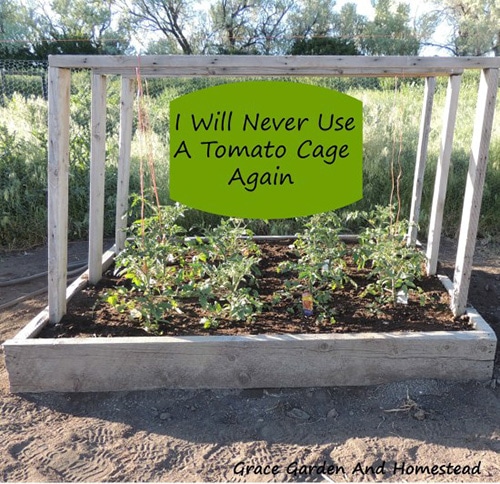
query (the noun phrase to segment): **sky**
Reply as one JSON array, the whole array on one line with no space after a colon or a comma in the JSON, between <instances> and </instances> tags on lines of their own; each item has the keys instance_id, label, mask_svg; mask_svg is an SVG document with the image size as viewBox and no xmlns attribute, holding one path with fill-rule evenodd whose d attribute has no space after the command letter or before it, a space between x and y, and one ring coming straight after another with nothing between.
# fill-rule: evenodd
<instances>
[{"instance_id":1,"label":"sky","mask_svg":"<svg viewBox=\"0 0 500 484\"><path fill-rule=\"evenodd\" d=\"M366 16L370 19L373 19L374 11L370 0L336 0L335 11L340 10L343 5L347 3L356 3L358 13ZM423 0L398 0L401 2L405 2L410 4L411 10L413 16L419 16L431 9L430 2ZM423 47L418 55L425 56L434 56L438 55L445 56L450 56L449 52L445 50L432 47ZM433 39L434 43L445 43L444 39L448 36L444 25L435 35ZM139 52L146 49L149 37L142 37L140 41L138 40L133 43L136 48ZM201 9L204 9L207 4L206 0L202 0L199 4ZM157 36L151 36L155 38Z\"/></svg>"},{"instance_id":2,"label":"sky","mask_svg":"<svg viewBox=\"0 0 500 484\"><path fill-rule=\"evenodd\" d=\"M370 19L373 19L374 13L374 9L371 4L371 0L336 0L336 4L335 9L338 10L346 3L356 3L358 13L366 16ZM432 9L431 3L424 0L399 0L410 4L412 16L417 17ZM440 49L433 47L423 47L418 55L427 56L433 56L437 55L448 56L451 54L444 49ZM433 43L439 43L444 44L448 34L446 27L447 26L441 25L436 32L433 39Z\"/></svg>"},{"instance_id":3,"label":"sky","mask_svg":"<svg viewBox=\"0 0 500 484\"><path fill-rule=\"evenodd\" d=\"M372 6L371 0L336 0L335 10L340 10L343 5L347 3L355 3L357 6L357 12L368 17L369 19L373 19L374 13L374 9ZM398 0L410 4L412 16L419 16L432 9L431 3L424 0ZM434 56L439 55L444 56L448 56L451 54L444 49L440 49L433 47L423 47L419 55L426 56ZM440 26L433 39L434 43L439 43L444 44L448 33L444 25Z\"/></svg>"}]
</instances>

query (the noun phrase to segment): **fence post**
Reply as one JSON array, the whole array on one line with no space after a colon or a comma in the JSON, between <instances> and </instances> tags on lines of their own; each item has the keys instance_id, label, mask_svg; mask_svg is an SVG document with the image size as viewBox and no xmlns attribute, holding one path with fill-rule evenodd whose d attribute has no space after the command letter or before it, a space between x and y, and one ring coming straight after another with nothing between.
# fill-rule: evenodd
<instances>
[{"instance_id":1,"label":"fence post","mask_svg":"<svg viewBox=\"0 0 500 484\"><path fill-rule=\"evenodd\" d=\"M5 76L5 70L2 66L0 69L1 86L1 90L0 105L4 107L7 103L8 96L7 92Z\"/></svg>"},{"instance_id":2,"label":"fence post","mask_svg":"<svg viewBox=\"0 0 500 484\"><path fill-rule=\"evenodd\" d=\"M133 100L134 80L130 78L122 77L121 92L120 131L120 147L117 180L117 193L115 234L116 252L118 253L124 249L125 245L127 221L129 187L130 169L130 161L132 130L133 116Z\"/></svg>"},{"instance_id":3,"label":"fence post","mask_svg":"<svg viewBox=\"0 0 500 484\"><path fill-rule=\"evenodd\" d=\"M476 112L467 180L463 206L462 217L454 276L454 286L451 307L455 316L462 315L465 311L472 269L473 256L475 248L485 177L487 167L489 147L491 137L498 85L499 74L498 69L483 69L481 75Z\"/></svg>"},{"instance_id":4,"label":"fence post","mask_svg":"<svg viewBox=\"0 0 500 484\"><path fill-rule=\"evenodd\" d=\"M416 162L413 189L411 203L411 208L409 221L408 242L408 246L415 246L417 237L418 226L422 194L427 153L434 96L436 81L435 77L427 77L425 82L424 103L423 103Z\"/></svg>"},{"instance_id":5,"label":"fence post","mask_svg":"<svg viewBox=\"0 0 500 484\"><path fill-rule=\"evenodd\" d=\"M55 324L59 322L66 312L67 253L68 229L68 189L69 155L70 91L71 71L68 69L49 67L48 134L49 138L48 153L48 291L49 319L50 323Z\"/></svg>"},{"instance_id":6,"label":"fence post","mask_svg":"<svg viewBox=\"0 0 500 484\"><path fill-rule=\"evenodd\" d=\"M90 177L90 198L89 221L89 282L94 285L102 278L102 266L104 219L105 162L106 138L106 76L92 73L92 82L91 121L91 154Z\"/></svg>"},{"instance_id":7,"label":"fence post","mask_svg":"<svg viewBox=\"0 0 500 484\"><path fill-rule=\"evenodd\" d=\"M452 75L449 79L443 125L440 154L437 166L428 236L427 247L427 274L430 275L436 274L440 243L444 208L451 155L458 102L459 91L461 82L461 75Z\"/></svg>"},{"instance_id":8,"label":"fence post","mask_svg":"<svg viewBox=\"0 0 500 484\"><path fill-rule=\"evenodd\" d=\"M48 98L48 88L47 83L46 72L42 69L40 76L41 76L42 94L44 100L47 100Z\"/></svg>"}]
</instances>

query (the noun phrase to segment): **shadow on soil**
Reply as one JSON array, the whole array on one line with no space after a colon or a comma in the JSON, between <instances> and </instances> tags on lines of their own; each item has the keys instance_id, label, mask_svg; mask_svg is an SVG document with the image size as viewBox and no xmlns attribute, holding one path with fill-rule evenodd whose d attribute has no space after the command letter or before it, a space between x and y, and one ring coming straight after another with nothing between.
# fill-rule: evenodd
<instances>
[{"instance_id":1,"label":"shadow on soil","mask_svg":"<svg viewBox=\"0 0 500 484\"><path fill-rule=\"evenodd\" d=\"M449 438L448 445L476 450L500 450L497 432L500 427L500 388L493 389L490 385L473 382L446 382L434 380L414 380L373 387L346 387L262 390L163 390L107 393L23 394L18 397L29 401L39 408L45 407L60 413L122 423L132 434L141 431L174 437L198 443L227 443L263 440L272 443L319 445L331 442L333 436L338 444L348 439L357 438L393 436L441 443Z\"/></svg>"}]
</instances>

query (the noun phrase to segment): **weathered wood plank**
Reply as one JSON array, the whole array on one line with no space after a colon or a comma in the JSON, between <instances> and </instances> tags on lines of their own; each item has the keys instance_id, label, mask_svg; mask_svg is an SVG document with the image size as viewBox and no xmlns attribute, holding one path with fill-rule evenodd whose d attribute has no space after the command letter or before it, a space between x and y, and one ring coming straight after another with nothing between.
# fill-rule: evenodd
<instances>
[{"instance_id":1,"label":"weathered wood plank","mask_svg":"<svg viewBox=\"0 0 500 484\"><path fill-rule=\"evenodd\" d=\"M90 284L95 284L102 278L102 264L104 213L105 166L106 146L106 77L93 73L92 80L91 125L92 134L91 143L90 186L89 231L89 252L88 256L89 280Z\"/></svg>"},{"instance_id":2,"label":"weathered wood plank","mask_svg":"<svg viewBox=\"0 0 500 484\"><path fill-rule=\"evenodd\" d=\"M428 236L427 245L427 274L432 275L436 274L440 243L444 208L454 133L458 103L458 99L461 81L461 76L451 76L449 79L446 102L443 117L444 121L442 130L441 147L436 173Z\"/></svg>"},{"instance_id":3,"label":"weathered wood plank","mask_svg":"<svg viewBox=\"0 0 500 484\"><path fill-rule=\"evenodd\" d=\"M48 285L49 316L51 323L56 324L66 312L66 304L65 293L67 277L67 244L68 222L68 189L69 155L70 94L71 75L70 70L49 67L48 135L49 139L48 148Z\"/></svg>"},{"instance_id":4,"label":"weathered wood plank","mask_svg":"<svg viewBox=\"0 0 500 484\"><path fill-rule=\"evenodd\" d=\"M470 319L475 329L483 333L484 336L491 339L496 342L497 340L496 334L493 330L482 317L475 308L469 307L466 312ZM454 289L454 284L447 276L443 275L436 275L452 298Z\"/></svg>"},{"instance_id":5,"label":"weathered wood plank","mask_svg":"<svg viewBox=\"0 0 500 484\"><path fill-rule=\"evenodd\" d=\"M102 338L69 340L10 340L5 346L6 361L11 379L11 391L113 391L160 388L216 388L297 387L345 385L370 385L411 378L484 379L491 377L495 345L489 339L480 337L474 332L461 332L459 336L445 332L435 333L420 333L337 335L290 335L221 337Z\"/></svg>"},{"instance_id":6,"label":"weathered wood plank","mask_svg":"<svg viewBox=\"0 0 500 484\"><path fill-rule=\"evenodd\" d=\"M45 326L49 321L49 305L39 313L24 327L15 335L13 339L20 340L24 340L35 337Z\"/></svg>"},{"instance_id":7,"label":"weathered wood plank","mask_svg":"<svg viewBox=\"0 0 500 484\"><path fill-rule=\"evenodd\" d=\"M124 249L126 237L130 171L131 142L132 138L133 111L134 91L134 80L122 77L121 92L120 127L119 154L117 182L116 216L115 229L115 239L118 253Z\"/></svg>"},{"instance_id":8,"label":"weathered wood plank","mask_svg":"<svg viewBox=\"0 0 500 484\"><path fill-rule=\"evenodd\" d=\"M417 236L421 202L423 188L425 167L427 158L427 152L429 137L431 126L431 120L436 80L434 77L428 77L425 84L424 99L422 110L415 170L409 222L408 243L411 246L415 246L417 240Z\"/></svg>"},{"instance_id":9,"label":"weathered wood plank","mask_svg":"<svg viewBox=\"0 0 500 484\"><path fill-rule=\"evenodd\" d=\"M228 76L253 75L281 75L372 76L389 76L393 75L431 77L437 75L449 75L462 73L463 69L494 68L500 67L500 59L488 57L462 57L458 58L442 57L387 56L383 57L355 56L49 56L49 65L57 67L98 69L101 74L120 74L130 76L136 76L136 69L140 68L142 76L205 76L209 75Z\"/></svg>"},{"instance_id":10,"label":"weathered wood plank","mask_svg":"<svg viewBox=\"0 0 500 484\"><path fill-rule=\"evenodd\" d=\"M15 335L13 339L20 340L31 338L35 338L49 321L49 306L48 306L38 314L22 329ZM66 302L67 303L83 288L88 284L89 275L88 270L86 270L68 286L65 292ZM102 272L106 271L111 265L113 263L116 253L116 247L115 245L103 254L102 261Z\"/></svg>"},{"instance_id":11,"label":"weathered wood plank","mask_svg":"<svg viewBox=\"0 0 500 484\"><path fill-rule=\"evenodd\" d=\"M472 270L472 266L481 206L491 136L498 88L498 80L499 76L498 69L482 70L474 127L468 173L465 192L454 276L454 290L452 298L452 310L456 316L464 313L466 305Z\"/></svg>"}]
</instances>

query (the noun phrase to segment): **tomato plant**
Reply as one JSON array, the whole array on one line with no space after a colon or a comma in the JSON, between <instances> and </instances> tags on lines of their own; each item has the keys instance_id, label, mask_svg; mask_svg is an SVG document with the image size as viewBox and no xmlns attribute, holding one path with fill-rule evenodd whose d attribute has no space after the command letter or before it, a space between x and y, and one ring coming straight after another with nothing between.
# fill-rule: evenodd
<instances>
[{"instance_id":1,"label":"tomato plant","mask_svg":"<svg viewBox=\"0 0 500 484\"><path fill-rule=\"evenodd\" d=\"M177 205L153 209L153 216L132 223L125 250L117 257L115 273L129 281L131 288L117 287L106 294L106 302L119 311L128 313L130 317L141 321L146 330L161 335L162 325L169 324L171 313L182 313L180 301L187 298L196 298L208 315L199 322L207 329L216 328L218 317L226 317L236 320L250 320L253 314L262 309L255 286L258 273L259 249L252 239L253 233L247 228L242 220L236 219L223 220L217 227L208 230L205 237L184 238L184 229L177 222L184 215L185 207Z\"/></svg>"},{"instance_id":2,"label":"tomato plant","mask_svg":"<svg viewBox=\"0 0 500 484\"><path fill-rule=\"evenodd\" d=\"M217 226L205 230L203 236L187 238L180 222L186 209L179 205L157 208L150 207L152 215L131 225L125 250L116 258L115 273L127 280L127 285L117 287L106 294L106 301L117 310L140 322L147 331L160 335L183 310L186 301L195 301L203 311L199 325L208 330L217 329L220 319L249 322L264 309L263 299L259 294L261 251L245 221L233 218L223 219ZM344 221L335 211L313 215L303 223L304 230L298 234L292 246L296 257L281 264L278 269L287 275L283 288L271 296L269 304L287 303L289 312L315 318L318 323L328 322L335 323L337 314L333 302L335 291L349 285L356 293L355 297L367 297L374 312L384 304L395 305L413 292L419 293L417 282L422 273L424 254L406 245L407 222L393 220L391 208L378 207L370 212L350 212L346 218L364 222L365 229L360 232L358 244L353 247L346 244L340 236L344 230ZM349 272L347 258L354 259L358 267L365 270L370 283L360 289ZM307 311L303 311L304 300L308 303Z\"/></svg>"},{"instance_id":3,"label":"tomato plant","mask_svg":"<svg viewBox=\"0 0 500 484\"><path fill-rule=\"evenodd\" d=\"M284 297L297 300L294 294L307 292L312 295L313 303L317 317L321 320L328 319L333 323L335 310L329 306L335 288L341 288L349 283L355 285L346 270L346 264L345 257L347 253L347 248L344 242L339 237L343 229L342 219L333 211L314 215L304 224L304 232L298 234L294 246L298 256L298 261L290 261L282 265L282 270L291 273L296 276L287 283Z\"/></svg>"},{"instance_id":4,"label":"tomato plant","mask_svg":"<svg viewBox=\"0 0 500 484\"><path fill-rule=\"evenodd\" d=\"M393 222L390 207L377 207L374 211L360 214L367 220L368 227L360 234L359 243L354 253L355 258L359 267L370 267L369 278L375 280L367 286L362 295L370 294L375 297L378 303L395 305L400 301L406 301L411 291L421 292L415 282L422 276L425 259L424 254L407 244L406 235L408 231L408 223L404 220Z\"/></svg>"}]
</instances>

